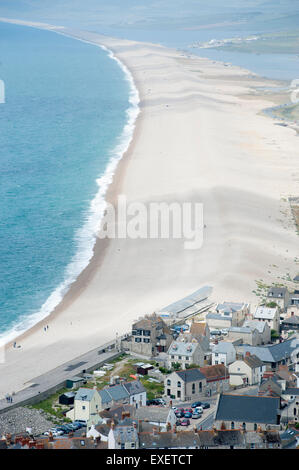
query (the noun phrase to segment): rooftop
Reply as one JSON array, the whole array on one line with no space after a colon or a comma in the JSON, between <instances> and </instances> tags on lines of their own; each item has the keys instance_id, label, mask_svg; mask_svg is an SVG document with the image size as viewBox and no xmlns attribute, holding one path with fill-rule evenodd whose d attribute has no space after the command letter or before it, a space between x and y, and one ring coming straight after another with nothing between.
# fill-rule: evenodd
<instances>
[{"instance_id":1,"label":"rooftop","mask_svg":"<svg viewBox=\"0 0 299 470\"><path fill-rule=\"evenodd\" d=\"M219 400L215 418L216 421L230 421L245 422L268 424L277 424L277 416L280 405L280 399L275 397L271 397L240 395L221 394Z\"/></svg>"}]
</instances>

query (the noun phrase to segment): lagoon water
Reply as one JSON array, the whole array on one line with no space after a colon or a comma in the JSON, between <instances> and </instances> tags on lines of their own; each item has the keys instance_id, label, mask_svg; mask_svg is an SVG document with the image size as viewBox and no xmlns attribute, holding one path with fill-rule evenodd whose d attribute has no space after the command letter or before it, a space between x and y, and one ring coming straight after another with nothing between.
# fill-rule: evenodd
<instances>
[{"instance_id":1,"label":"lagoon water","mask_svg":"<svg viewBox=\"0 0 299 470\"><path fill-rule=\"evenodd\" d=\"M0 23L0 78L5 82L6 102L0 106L0 337L8 338L17 331L22 331L50 312L60 299L70 283L86 265L92 253L95 229L99 221L104 202L103 197L116 165L130 139L136 106L132 101L132 84L118 63L99 47L49 32L31 28Z\"/></svg>"}]
</instances>

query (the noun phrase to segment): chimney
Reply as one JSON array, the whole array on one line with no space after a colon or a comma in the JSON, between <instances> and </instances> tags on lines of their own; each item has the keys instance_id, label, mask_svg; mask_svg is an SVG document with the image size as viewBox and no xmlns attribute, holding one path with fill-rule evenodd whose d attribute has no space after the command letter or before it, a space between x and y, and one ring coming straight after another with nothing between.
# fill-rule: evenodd
<instances>
[{"instance_id":1,"label":"chimney","mask_svg":"<svg viewBox=\"0 0 299 470\"><path fill-rule=\"evenodd\" d=\"M176 434L177 430L176 424L174 424L173 427L173 433Z\"/></svg>"},{"instance_id":2,"label":"chimney","mask_svg":"<svg viewBox=\"0 0 299 470\"><path fill-rule=\"evenodd\" d=\"M50 432L49 435L49 442L53 442L54 440L52 432Z\"/></svg>"},{"instance_id":3,"label":"chimney","mask_svg":"<svg viewBox=\"0 0 299 470\"><path fill-rule=\"evenodd\" d=\"M248 350L245 355L245 357L247 357L251 356L251 354Z\"/></svg>"},{"instance_id":4,"label":"chimney","mask_svg":"<svg viewBox=\"0 0 299 470\"><path fill-rule=\"evenodd\" d=\"M113 419L111 422L111 429L114 430L115 428L115 423Z\"/></svg>"}]
</instances>

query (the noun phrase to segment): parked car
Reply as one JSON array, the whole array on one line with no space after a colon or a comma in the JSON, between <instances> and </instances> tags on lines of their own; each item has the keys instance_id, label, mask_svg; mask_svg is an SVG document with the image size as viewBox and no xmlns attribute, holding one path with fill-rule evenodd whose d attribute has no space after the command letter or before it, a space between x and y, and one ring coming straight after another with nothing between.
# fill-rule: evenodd
<instances>
[{"instance_id":1,"label":"parked car","mask_svg":"<svg viewBox=\"0 0 299 470\"><path fill-rule=\"evenodd\" d=\"M201 417L202 415L202 414L195 411L194 413L193 411L192 418L193 419L197 419Z\"/></svg>"},{"instance_id":2,"label":"parked car","mask_svg":"<svg viewBox=\"0 0 299 470\"><path fill-rule=\"evenodd\" d=\"M203 402L201 405L203 409L207 409L210 408L210 404L206 402Z\"/></svg>"},{"instance_id":3,"label":"parked car","mask_svg":"<svg viewBox=\"0 0 299 470\"><path fill-rule=\"evenodd\" d=\"M203 413L203 407L201 406L197 406L199 407L196 407L194 411L201 414Z\"/></svg>"},{"instance_id":4,"label":"parked car","mask_svg":"<svg viewBox=\"0 0 299 470\"><path fill-rule=\"evenodd\" d=\"M164 406L166 405L166 401L162 398L158 398L156 399L155 399L158 403Z\"/></svg>"},{"instance_id":5,"label":"parked car","mask_svg":"<svg viewBox=\"0 0 299 470\"><path fill-rule=\"evenodd\" d=\"M195 408L199 406L201 406L202 402L201 401L197 401L193 403L192 402L191 408Z\"/></svg>"},{"instance_id":6,"label":"parked car","mask_svg":"<svg viewBox=\"0 0 299 470\"><path fill-rule=\"evenodd\" d=\"M184 416L184 412L180 411L176 411L175 414L177 418L183 418Z\"/></svg>"},{"instance_id":7,"label":"parked car","mask_svg":"<svg viewBox=\"0 0 299 470\"><path fill-rule=\"evenodd\" d=\"M147 400L146 405L147 403L147 406L153 405L160 406L165 406L166 402L162 399L160 398L155 399Z\"/></svg>"},{"instance_id":8,"label":"parked car","mask_svg":"<svg viewBox=\"0 0 299 470\"><path fill-rule=\"evenodd\" d=\"M180 420L180 425L183 426L189 426L190 424L190 420L188 418L184 418Z\"/></svg>"},{"instance_id":9,"label":"parked car","mask_svg":"<svg viewBox=\"0 0 299 470\"><path fill-rule=\"evenodd\" d=\"M178 419L176 422L176 426L180 426L181 425L181 421Z\"/></svg>"},{"instance_id":10,"label":"parked car","mask_svg":"<svg viewBox=\"0 0 299 470\"><path fill-rule=\"evenodd\" d=\"M78 425L80 429L81 428L86 427L86 422L84 421L78 420L76 420L72 423Z\"/></svg>"},{"instance_id":11,"label":"parked car","mask_svg":"<svg viewBox=\"0 0 299 470\"><path fill-rule=\"evenodd\" d=\"M191 418L192 416L192 412L188 411L185 411L184 416L184 418Z\"/></svg>"},{"instance_id":12,"label":"parked car","mask_svg":"<svg viewBox=\"0 0 299 470\"><path fill-rule=\"evenodd\" d=\"M44 432L44 435L49 436L50 434L50 433L55 437L57 437L59 435L57 429L55 428L50 428L48 431Z\"/></svg>"}]
</instances>

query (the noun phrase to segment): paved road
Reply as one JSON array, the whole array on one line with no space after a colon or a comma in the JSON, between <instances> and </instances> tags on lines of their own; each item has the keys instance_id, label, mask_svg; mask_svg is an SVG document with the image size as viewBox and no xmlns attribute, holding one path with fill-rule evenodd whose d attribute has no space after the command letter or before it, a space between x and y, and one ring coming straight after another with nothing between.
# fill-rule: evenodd
<instances>
[{"instance_id":1,"label":"paved road","mask_svg":"<svg viewBox=\"0 0 299 470\"><path fill-rule=\"evenodd\" d=\"M72 360L52 370L47 373L33 379L30 386L16 393L13 397L13 403L7 403L6 399L0 400L0 413L20 405L26 400L30 400L43 394L57 386L64 383L66 380L74 376L82 376L83 370L87 371L100 365L114 358L119 353L115 349L107 350L110 347L114 346L116 340L114 340ZM103 349L108 352L103 353Z\"/></svg>"}]
</instances>

